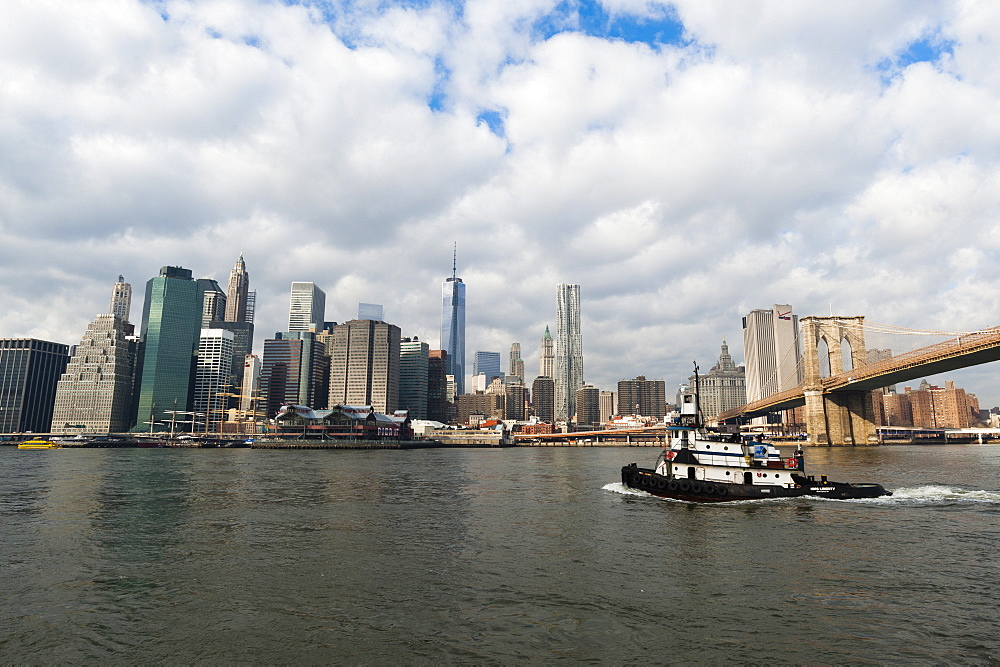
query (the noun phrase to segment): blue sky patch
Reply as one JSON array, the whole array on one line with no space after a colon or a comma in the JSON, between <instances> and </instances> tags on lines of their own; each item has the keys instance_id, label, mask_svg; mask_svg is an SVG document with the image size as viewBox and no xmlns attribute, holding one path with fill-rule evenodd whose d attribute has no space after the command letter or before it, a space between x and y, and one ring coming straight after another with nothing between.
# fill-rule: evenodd
<instances>
[{"instance_id":1,"label":"blue sky patch","mask_svg":"<svg viewBox=\"0 0 1000 667\"><path fill-rule=\"evenodd\" d=\"M921 62L938 63L943 57L952 55L956 44L955 40L945 38L938 30L910 43L898 51L891 57L887 57L878 62L875 67L884 85L890 85L895 78L910 65Z\"/></svg>"},{"instance_id":2,"label":"blue sky patch","mask_svg":"<svg viewBox=\"0 0 1000 667\"><path fill-rule=\"evenodd\" d=\"M485 123L494 134L501 138L505 138L505 132L503 122L503 118L500 112L496 110L483 110L477 117L477 124Z\"/></svg>"},{"instance_id":3,"label":"blue sky patch","mask_svg":"<svg viewBox=\"0 0 1000 667\"><path fill-rule=\"evenodd\" d=\"M665 44L684 44L684 27L672 9L664 5L659 15L647 16L628 14L612 14L597 0L562 0L552 12L536 22L535 29L546 39L556 34L569 31L578 32L605 39L616 39L631 43L642 43L654 47Z\"/></svg>"},{"instance_id":4,"label":"blue sky patch","mask_svg":"<svg viewBox=\"0 0 1000 667\"><path fill-rule=\"evenodd\" d=\"M450 70L445 64L442 58L439 55L435 60L434 68L435 72L435 84L427 103L429 108L433 111L438 112L443 110L447 98L445 90L446 86L451 74Z\"/></svg>"}]
</instances>

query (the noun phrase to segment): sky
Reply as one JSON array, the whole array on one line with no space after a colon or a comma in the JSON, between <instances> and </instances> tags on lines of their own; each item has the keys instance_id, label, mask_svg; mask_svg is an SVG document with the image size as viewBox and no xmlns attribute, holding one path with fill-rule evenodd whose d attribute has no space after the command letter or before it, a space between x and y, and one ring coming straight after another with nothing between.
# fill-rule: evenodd
<instances>
[{"instance_id":1,"label":"sky","mask_svg":"<svg viewBox=\"0 0 1000 667\"><path fill-rule=\"evenodd\" d=\"M604 389L640 374L678 386L698 361L704 371L716 362L724 338L738 364L743 361L741 318L751 310L790 303L798 316L839 314L916 330L969 331L1000 325L1000 44L1000 3L905 0L818 2L678 0L449 0L5 0L0 49L0 337L35 337L74 345L96 314L105 312L119 273L134 285L133 322L140 319L143 285L165 265L179 265L223 284L241 251L257 296L257 342L286 328L290 282L313 281L327 292L327 320L352 320L359 302L384 304L386 320L435 347L439 346L442 281L451 274L453 247L467 292L467 364L478 350L506 352L519 341L529 380L538 372L538 345L547 324L554 328L557 283L581 284L584 379ZM1000 365L990 364L942 376L977 394L984 408L1000 404Z\"/></svg>"}]
</instances>

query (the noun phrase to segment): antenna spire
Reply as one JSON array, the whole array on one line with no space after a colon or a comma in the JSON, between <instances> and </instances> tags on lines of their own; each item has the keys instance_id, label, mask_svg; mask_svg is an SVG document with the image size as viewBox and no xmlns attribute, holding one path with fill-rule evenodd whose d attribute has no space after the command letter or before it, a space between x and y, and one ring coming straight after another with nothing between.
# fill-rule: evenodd
<instances>
[{"instance_id":1,"label":"antenna spire","mask_svg":"<svg viewBox=\"0 0 1000 667\"><path fill-rule=\"evenodd\" d=\"M453 279L457 278L457 242L454 242L453 255Z\"/></svg>"}]
</instances>

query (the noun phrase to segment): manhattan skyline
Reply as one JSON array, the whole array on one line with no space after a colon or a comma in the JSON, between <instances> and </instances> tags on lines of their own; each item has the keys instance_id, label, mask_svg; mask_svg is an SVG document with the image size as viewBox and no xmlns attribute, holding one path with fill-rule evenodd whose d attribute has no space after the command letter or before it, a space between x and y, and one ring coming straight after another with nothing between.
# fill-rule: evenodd
<instances>
[{"instance_id":1,"label":"manhattan skyline","mask_svg":"<svg viewBox=\"0 0 1000 667\"><path fill-rule=\"evenodd\" d=\"M713 3L450 3L363 5L243 2L231 13L213 5L122 0L112 15L81 3L23 3L7 8L3 57L9 85L0 95L12 121L0 130L0 239L0 334L74 344L107 304L107 288L120 273L134 286L145 284L162 265L183 266L226 287L229 270L242 251L256 291L256 342L285 329L289 283L312 280L327 292L327 320L348 321L360 302L383 304L404 335L439 344L440 289L455 241L462 248L462 278L468 286L466 349L504 351L520 340L527 368L537 368L536 339L556 319L550 293L557 283L581 284L587 382L603 388L641 374L680 384L694 359L710 366L722 340L740 341L740 318L752 310L788 302L799 316L841 314L922 330L965 331L1000 325L1000 270L990 259L1000 247L994 228L1000 206L992 181L1000 171L1000 133L989 121L1000 91L993 68L1000 11L988 5L890 3L833 7ZM948 374L991 406L1000 403L995 365ZM137 287L132 319L143 304Z\"/></svg>"}]
</instances>

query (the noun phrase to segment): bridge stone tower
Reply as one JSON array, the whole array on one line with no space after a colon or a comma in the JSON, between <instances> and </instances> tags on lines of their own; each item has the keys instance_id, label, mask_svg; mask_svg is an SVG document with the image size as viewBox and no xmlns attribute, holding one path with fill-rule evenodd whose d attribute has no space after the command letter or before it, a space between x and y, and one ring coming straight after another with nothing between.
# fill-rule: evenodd
<instances>
[{"instance_id":1,"label":"bridge stone tower","mask_svg":"<svg viewBox=\"0 0 1000 667\"><path fill-rule=\"evenodd\" d=\"M820 367L819 344L825 342L828 350L831 374L839 374L844 369L858 368L868 363L864 335L864 316L840 317L809 317L800 318L803 338L804 390L807 428L811 445L849 446L869 445L869 437L877 433L869 391L845 391L824 393ZM844 352L846 340L850 351L850 362L845 365Z\"/></svg>"}]
</instances>

